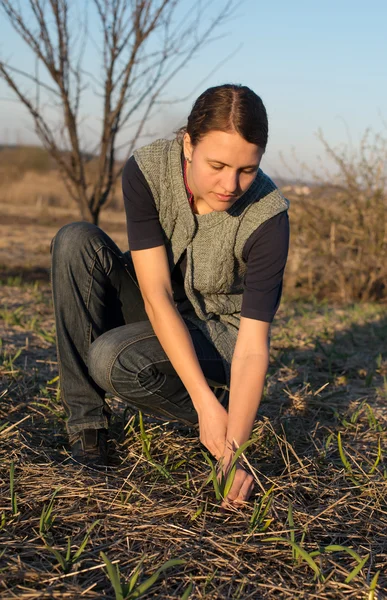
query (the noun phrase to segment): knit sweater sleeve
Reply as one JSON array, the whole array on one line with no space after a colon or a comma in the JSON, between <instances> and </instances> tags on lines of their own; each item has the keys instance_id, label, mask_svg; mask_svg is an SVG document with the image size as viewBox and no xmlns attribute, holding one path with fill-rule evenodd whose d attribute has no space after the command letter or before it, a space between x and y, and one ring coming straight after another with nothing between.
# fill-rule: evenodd
<instances>
[{"instance_id":1,"label":"knit sweater sleeve","mask_svg":"<svg viewBox=\"0 0 387 600\"><path fill-rule=\"evenodd\" d=\"M285 211L264 222L246 241L243 251L243 257L247 264L247 270L244 280L244 290L242 302L241 316L268 322L272 322L279 306L282 292L283 275L287 259L289 243L289 224L288 215Z\"/></svg>"}]
</instances>

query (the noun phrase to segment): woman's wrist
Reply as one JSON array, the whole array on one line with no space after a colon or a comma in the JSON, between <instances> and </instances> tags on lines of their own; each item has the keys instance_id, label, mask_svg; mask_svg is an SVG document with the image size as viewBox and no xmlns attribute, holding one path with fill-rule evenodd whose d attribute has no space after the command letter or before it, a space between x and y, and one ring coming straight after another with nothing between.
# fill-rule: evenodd
<instances>
[{"instance_id":1,"label":"woman's wrist","mask_svg":"<svg viewBox=\"0 0 387 600\"><path fill-rule=\"evenodd\" d=\"M196 389L190 396L196 410L198 414L206 410L210 406L219 404L219 402L211 389L208 384Z\"/></svg>"}]
</instances>

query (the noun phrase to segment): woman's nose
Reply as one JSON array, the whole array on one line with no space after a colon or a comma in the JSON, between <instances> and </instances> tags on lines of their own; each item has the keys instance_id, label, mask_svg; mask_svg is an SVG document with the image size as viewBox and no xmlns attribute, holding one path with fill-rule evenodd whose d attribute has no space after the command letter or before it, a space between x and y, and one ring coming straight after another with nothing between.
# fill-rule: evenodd
<instances>
[{"instance_id":1,"label":"woman's nose","mask_svg":"<svg viewBox=\"0 0 387 600\"><path fill-rule=\"evenodd\" d=\"M227 173L226 171L223 175L222 182L221 182L224 190L226 194L233 194L238 189L239 183L239 175L237 171L231 171L231 170Z\"/></svg>"}]
</instances>

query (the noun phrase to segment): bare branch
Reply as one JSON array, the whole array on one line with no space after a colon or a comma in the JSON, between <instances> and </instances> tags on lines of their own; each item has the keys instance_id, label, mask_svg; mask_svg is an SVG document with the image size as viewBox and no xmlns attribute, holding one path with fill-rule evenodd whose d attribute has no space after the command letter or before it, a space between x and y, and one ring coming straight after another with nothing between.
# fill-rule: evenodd
<instances>
[{"instance_id":1,"label":"bare branch","mask_svg":"<svg viewBox=\"0 0 387 600\"><path fill-rule=\"evenodd\" d=\"M35 56L35 71L32 75L25 68L0 61L0 75L17 98L27 109L33 118L37 134L56 162L70 194L79 204L83 218L97 222L100 210L107 200L120 171L115 165L118 133L125 127L135 128L126 146L128 154L132 152L144 130L155 106L165 102L160 96L175 75L197 55L198 51L215 39L214 33L230 16L237 0L228 0L213 19L208 18L207 10L211 3L204 4L200 0L178 19L176 10L183 0L93 0L86 7L81 18L73 13L79 6L67 0L26 0L20 5L12 0L0 0L0 9L16 32ZM81 140L81 131L85 126L91 129L86 120L89 114L84 92L93 86L97 88L94 93L102 98L101 130L96 133L98 140L95 147L96 159L96 176L91 181L86 169L85 143ZM94 48L99 64L95 71L83 68L83 58L90 43ZM46 115L47 105L44 98L49 98L52 106L60 110L61 116L56 125L52 125ZM23 79L35 85L35 101L22 88ZM89 32L89 9L97 18L99 31ZM40 73L42 64L46 73Z\"/></svg>"}]
</instances>

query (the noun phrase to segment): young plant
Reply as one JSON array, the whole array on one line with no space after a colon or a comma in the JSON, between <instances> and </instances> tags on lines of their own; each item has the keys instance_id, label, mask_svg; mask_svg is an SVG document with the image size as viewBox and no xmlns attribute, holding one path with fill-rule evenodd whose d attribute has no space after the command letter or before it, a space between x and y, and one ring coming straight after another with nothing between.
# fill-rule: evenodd
<instances>
[{"instance_id":1,"label":"young plant","mask_svg":"<svg viewBox=\"0 0 387 600\"><path fill-rule=\"evenodd\" d=\"M380 573L380 571L377 571L372 580L370 585L370 589L368 597L368 600L376 600L376 596L375 594L378 580Z\"/></svg>"},{"instance_id":2,"label":"young plant","mask_svg":"<svg viewBox=\"0 0 387 600\"><path fill-rule=\"evenodd\" d=\"M58 492L60 488L58 488L53 494L48 505L44 504L39 523L39 534L43 537L47 534L53 523L55 519L52 515L53 506L55 497Z\"/></svg>"},{"instance_id":3,"label":"young plant","mask_svg":"<svg viewBox=\"0 0 387 600\"><path fill-rule=\"evenodd\" d=\"M265 542L279 542L291 545L292 550L296 551L298 556L307 562L307 563L314 572L315 574L315 578L317 578L321 581L324 581L324 578L322 574L320 569L316 563L313 557L321 553L318 551L309 553L299 545L291 540L286 538L278 537L269 537L262 540Z\"/></svg>"},{"instance_id":4,"label":"young plant","mask_svg":"<svg viewBox=\"0 0 387 600\"><path fill-rule=\"evenodd\" d=\"M261 498L259 502L254 504L253 512L249 522L248 532L251 533L257 531L261 533L267 530L271 523L272 523L273 519L267 519L266 516L270 509L272 504L273 498L272 491L273 493L274 484Z\"/></svg>"},{"instance_id":5,"label":"young plant","mask_svg":"<svg viewBox=\"0 0 387 600\"><path fill-rule=\"evenodd\" d=\"M369 554L362 558L351 548L345 546L337 545L329 545L324 548L323 552L345 552L355 559L358 563L345 580L345 583L350 583L358 574L364 566L368 560L370 555Z\"/></svg>"},{"instance_id":6,"label":"young plant","mask_svg":"<svg viewBox=\"0 0 387 600\"><path fill-rule=\"evenodd\" d=\"M167 479L172 482L174 482L173 477L165 466L158 463L152 458L150 450L151 446L151 437L146 433L143 421L143 416L141 411L139 411L139 419L140 433L142 445L142 450L144 455L151 464Z\"/></svg>"},{"instance_id":7,"label":"young plant","mask_svg":"<svg viewBox=\"0 0 387 600\"><path fill-rule=\"evenodd\" d=\"M254 442L254 439L250 439L237 448L230 464L225 473L221 462L219 474L217 473L215 465L206 452L202 451L203 456L211 468L211 472L205 484L206 485L212 481L216 498L218 500L223 500L227 498L227 496L231 489L235 477L237 466L237 462L246 449Z\"/></svg>"},{"instance_id":8,"label":"young plant","mask_svg":"<svg viewBox=\"0 0 387 600\"><path fill-rule=\"evenodd\" d=\"M113 565L106 555L101 551L101 556L106 566L108 576L114 589L116 600L134 600L140 597L146 593L158 579L161 573L172 567L186 563L186 561L179 559L173 559L166 562L149 577L144 581L137 585L140 574L142 564L144 559L140 560L129 580L125 582L121 582L121 574L117 564Z\"/></svg>"},{"instance_id":9,"label":"young plant","mask_svg":"<svg viewBox=\"0 0 387 600\"><path fill-rule=\"evenodd\" d=\"M381 442L379 437L378 442L378 450L376 459L374 463L369 472L369 474L373 474L377 467L382 457Z\"/></svg>"},{"instance_id":10,"label":"young plant","mask_svg":"<svg viewBox=\"0 0 387 600\"><path fill-rule=\"evenodd\" d=\"M352 474L352 469L350 464L344 452L344 451L341 438L341 433L339 432L337 436L338 447L341 460L345 468L348 473Z\"/></svg>"},{"instance_id":11,"label":"young plant","mask_svg":"<svg viewBox=\"0 0 387 600\"><path fill-rule=\"evenodd\" d=\"M16 515L18 513L17 502L17 498L16 493L14 487L14 472L15 470L13 461L11 461L10 472L10 489L11 501L12 515Z\"/></svg>"},{"instance_id":12,"label":"young plant","mask_svg":"<svg viewBox=\"0 0 387 600\"><path fill-rule=\"evenodd\" d=\"M71 536L68 536L67 546L67 550L64 556L57 550L50 545L46 544L46 548L54 555L58 562L61 567L64 574L68 574L71 570L73 566L80 558L88 542L91 532L94 528L99 522L97 519L90 527L87 531L81 544L76 552L71 556Z\"/></svg>"}]
</instances>

